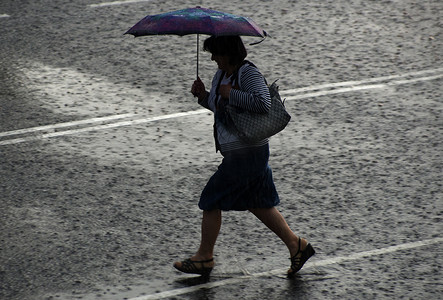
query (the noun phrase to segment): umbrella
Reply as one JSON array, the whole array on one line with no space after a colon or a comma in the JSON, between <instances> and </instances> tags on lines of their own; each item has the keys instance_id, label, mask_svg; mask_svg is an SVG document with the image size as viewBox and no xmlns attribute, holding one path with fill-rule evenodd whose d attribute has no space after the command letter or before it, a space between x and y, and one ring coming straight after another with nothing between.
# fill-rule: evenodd
<instances>
[{"instance_id":1,"label":"umbrella","mask_svg":"<svg viewBox=\"0 0 443 300\"><path fill-rule=\"evenodd\" d=\"M265 38L269 35L252 20L248 18L205 8L198 7L185 9L154 15L149 15L145 17L137 23L124 34L133 34L135 37L149 35L168 35L170 34L182 36L190 34L197 34L197 78L198 76L198 58L199 34L205 34L219 36L233 35L254 36Z\"/></svg>"}]
</instances>

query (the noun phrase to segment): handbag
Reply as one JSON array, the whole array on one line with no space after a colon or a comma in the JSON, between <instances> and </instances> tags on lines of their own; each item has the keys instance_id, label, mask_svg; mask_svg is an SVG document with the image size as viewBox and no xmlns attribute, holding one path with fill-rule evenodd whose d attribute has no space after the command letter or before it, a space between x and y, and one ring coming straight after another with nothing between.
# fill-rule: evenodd
<instances>
[{"instance_id":1,"label":"handbag","mask_svg":"<svg viewBox=\"0 0 443 300\"><path fill-rule=\"evenodd\" d=\"M270 137L283 130L289 122L291 118L284 105L284 101L282 101L278 91L278 87L275 80L272 84L268 86L271 98L271 105L270 110L266 113L258 113L247 111L238 107L230 105L225 106L231 124L239 135L240 139L247 143L255 143Z\"/></svg>"}]
</instances>

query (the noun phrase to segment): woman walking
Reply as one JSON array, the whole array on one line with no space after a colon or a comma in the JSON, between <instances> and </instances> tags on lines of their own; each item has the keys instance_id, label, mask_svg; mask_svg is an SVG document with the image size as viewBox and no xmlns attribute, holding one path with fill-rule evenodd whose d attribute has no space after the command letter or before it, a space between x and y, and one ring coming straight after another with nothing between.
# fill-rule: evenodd
<instances>
[{"instance_id":1,"label":"woman walking","mask_svg":"<svg viewBox=\"0 0 443 300\"><path fill-rule=\"evenodd\" d=\"M199 208L203 210L200 246L195 255L183 261L175 262L174 267L183 272L204 275L209 275L215 264L213 257L215 243L221 227L222 211L236 210L241 211L247 210L251 212L279 237L288 248L291 260L291 265L288 271L288 276L292 277L315 252L312 246L304 239L299 237L291 230L283 217L275 207L280 201L273 180L271 169L268 165L269 153L268 139L251 144L243 142L227 121L225 107L228 104L253 112L264 113L270 109L271 101L268 88L261 73L253 64L245 60L247 54L244 44L239 36L212 36L204 41L204 49L212 54L211 59L217 63L218 69L212 81L210 92L207 91L202 81L198 77L192 86L191 92L198 98L198 103L215 113L214 135L217 151L221 152L223 159L218 169L210 179L202 192L199 203Z\"/></svg>"}]
</instances>

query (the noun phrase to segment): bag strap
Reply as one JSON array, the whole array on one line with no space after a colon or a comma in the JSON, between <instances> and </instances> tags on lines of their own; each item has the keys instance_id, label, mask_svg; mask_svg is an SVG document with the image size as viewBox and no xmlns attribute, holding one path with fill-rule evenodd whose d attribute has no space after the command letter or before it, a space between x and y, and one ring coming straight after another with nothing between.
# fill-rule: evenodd
<instances>
[{"instance_id":1,"label":"bag strap","mask_svg":"<svg viewBox=\"0 0 443 300\"><path fill-rule=\"evenodd\" d=\"M243 60L239 66L233 74L232 77L233 78L231 82L231 83L234 87L234 82L240 86L240 73L239 71L242 66L246 64L248 64L258 69L258 67L254 64L248 60ZM266 85L268 85L265 77L263 76L262 76L264 80Z\"/></svg>"},{"instance_id":2,"label":"bag strap","mask_svg":"<svg viewBox=\"0 0 443 300\"><path fill-rule=\"evenodd\" d=\"M232 78L231 83L233 86L235 85L234 82L239 85L240 79L240 73L239 71L242 66L248 63L249 64L255 67L256 67L255 65L247 60L243 60L238 67L234 72L231 78Z\"/></svg>"}]
</instances>

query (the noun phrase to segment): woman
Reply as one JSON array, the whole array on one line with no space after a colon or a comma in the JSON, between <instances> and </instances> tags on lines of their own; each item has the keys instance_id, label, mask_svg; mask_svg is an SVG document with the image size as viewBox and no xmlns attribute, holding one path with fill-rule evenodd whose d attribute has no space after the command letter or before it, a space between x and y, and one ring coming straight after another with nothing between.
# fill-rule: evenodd
<instances>
[{"instance_id":1,"label":"woman","mask_svg":"<svg viewBox=\"0 0 443 300\"><path fill-rule=\"evenodd\" d=\"M222 211L237 210L249 210L269 228L280 237L289 249L291 260L291 266L288 272L288 276L292 277L315 252L312 246L304 239L300 238L292 232L285 220L275 206L279 204L279 198L273 181L271 168L268 166L269 152L268 138L253 144L248 144L241 140L233 129L229 125L224 108L227 104L233 105L254 112L268 112L271 102L268 88L262 75L253 64L244 60L248 56L240 36L224 36L218 37L212 36L204 41L204 50L210 52L219 69L214 76L209 93L199 77L194 83L191 90L193 96L198 97L198 103L215 113L214 135L217 149L221 152L223 159L218 169L208 182L201 195L199 206L203 211L202 227L200 247L193 257L186 260L174 263L174 267L183 272L204 275L209 275L215 264L213 257L214 246L221 226Z\"/></svg>"}]
</instances>

